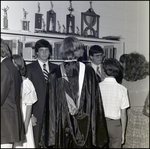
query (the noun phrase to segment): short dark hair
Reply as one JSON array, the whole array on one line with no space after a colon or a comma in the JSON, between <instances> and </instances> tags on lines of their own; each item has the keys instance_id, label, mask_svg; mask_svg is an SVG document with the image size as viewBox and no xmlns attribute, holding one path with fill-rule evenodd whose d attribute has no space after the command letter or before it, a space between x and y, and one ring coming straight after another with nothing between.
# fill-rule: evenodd
<instances>
[{"instance_id":1,"label":"short dark hair","mask_svg":"<svg viewBox=\"0 0 150 149\"><path fill-rule=\"evenodd\" d=\"M37 53L39 48L43 47L47 47L49 50L50 54L52 54L52 46L48 41L44 39L42 39L38 40L35 44L35 52Z\"/></svg>"},{"instance_id":2,"label":"short dark hair","mask_svg":"<svg viewBox=\"0 0 150 149\"><path fill-rule=\"evenodd\" d=\"M118 60L114 58L109 58L105 59L105 60L103 64L103 66L105 73L109 76L113 76L114 77L118 76L120 69L120 64Z\"/></svg>"},{"instance_id":3,"label":"short dark hair","mask_svg":"<svg viewBox=\"0 0 150 149\"><path fill-rule=\"evenodd\" d=\"M97 45L94 45L90 47L89 52L89 56L92 56L96 53L100 53L104 54L103 48L101 46Z\"/></svg>"},{"instance_id":4,"label":"short dark hair","mask_svg":"<svg viewBox=\"0 0 150 149\"><path fill-rule=\"evenodd\" d=\"M17 68L21 75L22 76L24 76L26 72L26 67L23 57L17 54L13 54L15 55L12 55L12 60L14 64Z\"/></svg>"},{"instance_id":5,"label":"short dark hair","mask_svg":"<svg viewBox=\"0 0 150 149\"><path fill-rule=\"evenodd\" d=\"M2 58L7 57L11 57L12 54L11 53L10 47L8 45L1 37L1 57L4 57Z\"/></svg>"},{"instance_id":6,"label":"short dark hair","mask_svg":"<svg viewBox=\"0 0 150 149\"><path fill-rule=\"evenodd\" d=\"M119 59L120 64L121 63L125 63L127 58L128 54L122 54Z\"/></svg>"}]
</instances>

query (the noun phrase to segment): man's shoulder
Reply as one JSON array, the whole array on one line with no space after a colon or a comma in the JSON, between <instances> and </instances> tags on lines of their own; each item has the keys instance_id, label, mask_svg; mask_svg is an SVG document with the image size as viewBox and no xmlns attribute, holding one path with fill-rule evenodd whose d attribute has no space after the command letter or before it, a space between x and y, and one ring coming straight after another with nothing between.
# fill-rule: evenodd
<instances>
[{"instance_id":1,"label":"man's shoulder","mask_svg":"<svg viewBox=\"0 0 150 149\"><path fill-rule=\"evenodd\" d=\"M95 74L95 70L94 69L90 64L86 64L86 69L85 70L86 74L92 74L90 73Z\"/></svg>"},{"instance_id":2,"label":"man's shoulder","mask_svg":"<svg viewBox=\"0 0 150 149\"><path fill-rule=\"evenodd\" d=\"M86 63L86 68L89 69L93 69L91 62L87 62L89 63Z\"/></svg>"},{"instance_id":3,"label":"man's shoulder","mask_svg":"<svg viewBox=\"0 0 150 149\"><path fill-rule=\"evenodd\" d=\"M59 65L49 61L49 65L56 67Z\"/></svg>"},{"instance_id":4,"label":"man's shoulder","mask_svg":"<svg viewBox=\"0 0 150 149\"><path fill-rule=\"evenodd\" d=\"M91 62L87 62L86 64L87 66L91 66L92 68Z\"/></svg>"},{"instance_id":5,"label":"man's shoulder","mask_svg":"<svg viewBox=\"0 0 150 149\"><path fill-rule=\"evenodd\" d=\"M38 64L38 61L37 60L32 62L28 64L27 63L27 67L32 67Z\"/></svg>"}]
</instances>

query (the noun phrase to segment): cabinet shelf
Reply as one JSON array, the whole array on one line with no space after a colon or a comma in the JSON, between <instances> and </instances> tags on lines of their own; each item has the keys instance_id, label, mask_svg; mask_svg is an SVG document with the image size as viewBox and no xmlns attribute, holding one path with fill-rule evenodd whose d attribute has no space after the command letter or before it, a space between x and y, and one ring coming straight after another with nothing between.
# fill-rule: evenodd
<instances>
[{"instance_id":1,"label":"cabinet shelf","mask_svg":"<svg viewBox=\"0 0 150 149\"><path fill-rule=\"evenodd\" d=\"M25 52L26 54L25 58L23 54L23 58L24 57L26 61L31 61L35 60L34 55L35 53L33 49L31 48L27 50L26 48L25 50L25 43L30 42L35 42L40 39L42 39L42 38L47 40L52 44L53 48L53 52L52 58L51 56L52 61L59 62L63 61L58 59L60 59L59 54L59 48L62 42L62 40L68 36L74 36L78 38L85 46L87 46L86 52L88 58L88 51L90 46L93 45L99 45L103 47L109 45L115 45L117 52L116 58L120 58L118 57L125 51L124 46L125 43L122 41L116 40L112 40L100 38L90 37L85 37L78 35L75 34L75 35L59 33L46 33L42 32L38 33L34 33L29 31L25 31L19 30L21 31L1 29L1 38L3 38L5 40L13 40L13 42L18 46L13 47L12 50L15 54L19 53L20 48L18 48L19 46L17 42L19 41L23 43L22 51L20 52ZM14 45L13 43L12 45Z\"/></svg>"},{"instance_id":2,"label":"cabinet shelf","mask_svg":"<svg viewBox=\"0 0 150 149\"><path fill-rule=\"evenodd\" d=\"M35 33L27 31L19 31L7 30L1 29L1 34L6 35L21 36L32 37L39 38L43 38L54 39L57 43L57 41L61 41L63 39L68 36L72 36L69 34L68 35L61 33ZM122 41L114 40L110 40L99 38L84 37L79 35L73 35L76 36L80 41L84 42L97 43L114 43L116 44L121 42Z\"/></svg>"}]
</instances>

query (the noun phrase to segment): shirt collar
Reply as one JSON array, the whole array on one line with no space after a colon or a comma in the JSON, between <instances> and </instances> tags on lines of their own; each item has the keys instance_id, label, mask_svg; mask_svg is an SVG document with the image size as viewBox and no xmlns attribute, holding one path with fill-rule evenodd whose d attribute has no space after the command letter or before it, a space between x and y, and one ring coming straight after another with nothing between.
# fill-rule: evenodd
<instances>
[{"instance_id":1,"label":"shirt collar","mask_svg":"<svg viewBox=\"0 0 150 149\"><path fill-rule=\"evenodd\" d=\"M48 70L49 72L48 61L47 61L44 63L38 59L38 61L42 70L43 70L43 64L47 64L46 65L47 72Z\"/></svg>"},{"instance_id":2,"label":"shirt collar","mask_svg":"<svg viewBox=\"0 0 150 149\"><path fill-rule=\"evenodd\" d=\"M114 77L108 76L103 80L106 81L116 82L116 79Z\"/></svg>"},{"instance_id":3,"label":"shirt collar","mask_svg":"<svg viewBox=\"0 0 150 149\"><path fill-rule=\"evenodd\" d=\"M95 69L93 70L97 70L98 65L101 69L101 65L99 65L101 64L97 65L91 62L91 66Z\"/></svg>"}]
</instances>

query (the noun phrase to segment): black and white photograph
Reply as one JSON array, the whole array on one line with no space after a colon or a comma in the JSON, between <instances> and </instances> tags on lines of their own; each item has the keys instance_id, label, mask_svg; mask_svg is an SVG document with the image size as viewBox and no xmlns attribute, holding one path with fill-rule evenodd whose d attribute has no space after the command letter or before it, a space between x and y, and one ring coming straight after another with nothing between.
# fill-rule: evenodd
<instances>
[{"instance_id":1,"label":"black and white photograph","mask_svg":"<svg viewBox=\"0 0 150 149\"><path fill-rule=\"evenodd\" d=\"M1 144L1 148L149 148L149 1L70 1L1 1Z\"/></svg>"}]
</instances>

